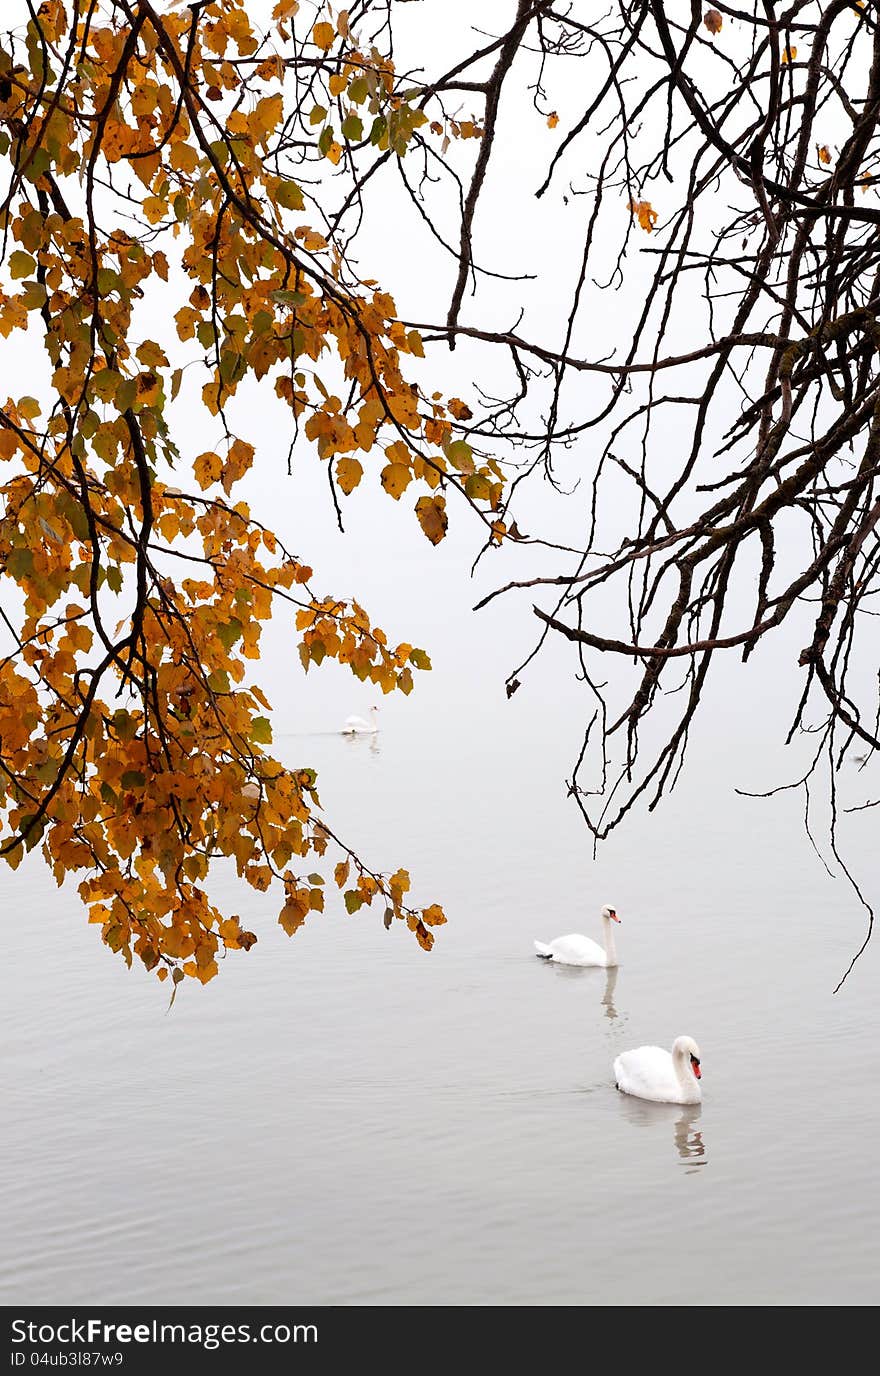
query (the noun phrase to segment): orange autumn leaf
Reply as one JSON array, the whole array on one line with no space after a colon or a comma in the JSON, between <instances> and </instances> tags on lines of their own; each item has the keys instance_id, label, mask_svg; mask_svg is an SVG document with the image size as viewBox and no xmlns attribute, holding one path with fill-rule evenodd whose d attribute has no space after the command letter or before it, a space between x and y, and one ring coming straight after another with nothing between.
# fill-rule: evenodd
<instances>
[{"instance_id":1,"label":"orange autumn leaf","mask_svg":"<svg viewBox=\"0 0 880 1376\"><path fill-rule=\"evenodd\" d=\"M651 233L655 226L658 216L649 201L638 200L630 200L628 207L633 216L637 219L640 226L646 233Z\"/></svg>"},{"instance_id":2,"label":"orange autumn leaf","mask_svg":"<svg viewBox=\"0 0 880 1376\"><path fill-rule=\"evenodd\" d=\"M178 988L216 979L226 952L242 958L258 937L209 898L217 864L230 865L253 893L270 895L280 925L290 936L325 911L325 873L337 878L348 912L380 906L420 940L443 920L440 906L411 904L409 873L372 870L328 830L314 770L275 758L272 708L257 678L265 627L274 614L285 617L303 673L333 660L378 693L410 693L432 663L427 652L375 625L361 602L317 589L308 559L283 545L244 484L260 464L275 474L294 437L306 461L332 466L335 497L369 480L396 500L412 484L421 492L416 519L435 544L446 530L445 498L439 496L454 413L407 372L427 351L420 330L402 325L393 296L346 265L314 195L314 169L342 166L342 139L404 157L427 119L408 80L378 48L356 54L347 11L313 24L308 86L314 129L302 183L277 163L282 130L294 128L304 87L289 26L300 8L293 0L273 4L272 53L245 0L198 8L157 6L157 16L47 2L35 7L16 78L0 91L0 118L16 135L0 142L7 197L7 251L0 294L0 336L26 335L35 393L0 404L0 572L7 580L12 647L0 666L0 856L14 869L35 852L59 882L73 875L89 921L112 953ZM468 495L494 510L501 479L458 469L483 484ZM482 131L473 119L457 122L458 137L477 139ZM177 399L184 398L194 425L180 430ZM313 534L308 510L298 514L304 542ZM352 62L323 60L336 45ZM167 60L175 48L188 54L184 67ZM53 60L60 51L78 54L73 65ZM334 136L332 102L344 102Z\"/></svg>"},{"instance_id":3,"label":"orange autumn leaf","mask_svg":"<svg viewBox=\"0 0 880 1376\"><path fill-rule=\"evenodd\" d=\"M341 490L348 496L360 482L363 475L363 466L357 459L344 457L337 460L336 469L336 478Z\"/></svg>"},{"instance_id":4,"label":"orange autumn leaf","mask_svg":"<svg viewBox=\"0 0 880 1376\"><path fill-rule=\"evenodd\" d=\"M325 52L332 47L336 37L336 33L334 27L328 22L323 21L315 24L312 31L312 38L314 43Z\"/></svg>"}]
</instances>

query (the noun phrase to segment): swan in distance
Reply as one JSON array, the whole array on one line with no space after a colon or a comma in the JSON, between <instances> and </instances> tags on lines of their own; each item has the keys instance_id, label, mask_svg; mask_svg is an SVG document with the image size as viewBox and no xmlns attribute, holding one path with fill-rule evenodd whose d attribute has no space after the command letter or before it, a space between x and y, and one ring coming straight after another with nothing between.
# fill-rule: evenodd
<instances>
[{"instance_id":1,"label":"swan in distance","mask_svg":"<svg viewBox=\"0 0 880 1376\"><path fill-rule=\"evenodd\" d=\"M374 705L370 710L370 721L356 715L350 715L347 719L341 733L347 735L374 735L379 731L377 717L379 708Z\"/></svg>"},{"instance_id":2,"label":"swan in distance","mask_svg":"<svg viewBox=\"0 0 880 1376\"><path fill-rule=\"evenodd\" d=\"M673 1044L671 1052L655 1046L643 1046L620 1055L614 1061L614 1075L617 1089L632 1096L653 1101L687 1104L699 1104L702 1098L701 1083L700 1052L697 1044L690 1036L679 1036Z\"/></svg>"},{"instance_id":3,"label":"swan in distance","mask_svg":"<svg viewBox=\"0 0 880 1376\"><path fill-rule=\"evenodd\" d=\"M561 964L580 966L616 967L618 962L611 922L621 922L613 905L606 905L600 910L603 922L604 950L597 942L580 934L572 934L558 938L548 944L535 940L534 945L539 957Z\"/></svg>"}]
</instances>

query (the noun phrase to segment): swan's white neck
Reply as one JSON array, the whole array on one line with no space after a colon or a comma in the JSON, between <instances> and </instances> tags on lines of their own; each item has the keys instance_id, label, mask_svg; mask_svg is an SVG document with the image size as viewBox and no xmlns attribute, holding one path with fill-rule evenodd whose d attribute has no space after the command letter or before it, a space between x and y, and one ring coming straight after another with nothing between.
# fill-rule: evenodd
<instances>
[{"instance_id":1,"label":"swan's white neck","mask_svg":"<svg viewBox=\"0 0 880 1376\"><path fill-rule=\"evenodd\" d=\"M673 1067L684 1096L683 1102L692 1103L701 1103L701 1091L699 1083L694 1076L690 1061L690 1053L682 1048L674 1048L672 1053Z\"/></svg>"},{"instance_id":2,"label":"swan's white neck","mask_svg":"<svg viewBox=\"0 0 880 1376\"><path fill-rule=\"evenodd\" d=\"M604 943L606 958L606 966L612 967L618 964L612 920L607 917L603 917L604 935Z\"/></svg>"}]
</instances>

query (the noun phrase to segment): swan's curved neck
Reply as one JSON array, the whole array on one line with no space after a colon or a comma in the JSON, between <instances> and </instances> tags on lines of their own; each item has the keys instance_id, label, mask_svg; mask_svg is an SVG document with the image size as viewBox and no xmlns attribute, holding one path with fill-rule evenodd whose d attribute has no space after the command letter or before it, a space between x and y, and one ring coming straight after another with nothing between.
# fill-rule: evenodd
<instances>
[{"instance_id":1,"label":"swan's curved neck","mask_svg":"<svg viewBox=\"0 0 880 1376\"><path fill-rule=\"evenodd\" d=\"M604 935L604 942L607 967L615 966L618 964L612 920L607 917L603 917Z\"/></svg>"},{"instance_id":2,"label":"swan's curved neck","mask_svg":"<svg viewBox=\"0 0 880 1376\"><path fill-rule=\"evenodd\" d=\"M675 1048L672 1056L674 1070L680 1085L689 1102L699 1102L701 1097L698 1083L695 1079L690 1062L690 1053L680 1048Z\"/></svg>"}]
</instances>

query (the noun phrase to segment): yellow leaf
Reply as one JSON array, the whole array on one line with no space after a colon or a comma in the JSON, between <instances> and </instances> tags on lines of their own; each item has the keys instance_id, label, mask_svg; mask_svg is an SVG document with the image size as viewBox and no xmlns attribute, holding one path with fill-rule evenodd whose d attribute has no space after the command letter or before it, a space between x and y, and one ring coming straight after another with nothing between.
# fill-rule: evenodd
<instances>
[{"instance_id":1,"label":"yellow leaf","mask_svg":"<svg viewBox=\"0 0 880 1376\"><path fill-rule=\"evenodd\" d=\"M793 62L796 60L798 50L796 46L788 46L785 49L781 57L781 64L785 65Z\"/></svg>"},{"instance_id":2,"label":"yellow leaf","mask_svg":"<svg viewBox=\"0 0 880 1376\"><path fill-rule=\"evenodd\" d=\"M249 127L258 141L265 141L267 137L279 124L283 115L283 102L280 94L260 98L248 120Z\"/></svg>"},{"instance_id":3,"label":"yellow leaf","mask_svg":"<svg viewBox=\"0 0 880 1376\"><path fill-rule=\"evenodd\" d=\"M441 496L429 497L425 496L419 499L416 504L416 511L418 519L425 534L432 544L437 545L445 536L448 524L448 520L445 509L445 498Z\"/></svg>"},{"instance_id":4,"label":"yellow leaf","mask_svg":"<svg viewBox=\"0 0 880 1376\"><path fill-rule=\"evenodd\" d=\"M115 118L110 117L105 124L101 141L101 148L108 162L114 163L120 160L124 155L132 150L136 138L135 131Z\"/></svg>"},{"instance_id":5,"label":"yellow leaf","mask_svg":"<svg viewBox=\"0 0 880 1376\"><path fill-rule=\"evenodd\" d=\"M136 391L138 403L145 406L152 406L159 400L161 388L161 380L153 371L143 371L136 377Z\"/></svg>"},{"instance_id":6,"label":"yellow leaf","mask_svg":"<svg viewBox=\"0 0 880 1376\"><path fill-rule=\"evenodd\" d=\"M254 445L236 438L231 445L222 469L222 486L228 495L234 482L238 481L251 467L255 452Z\"/></svg>"},{"instance_id":7,"label":"yellow leaf","mask_svg":"<svg viewBox=\"0 0 880 1376\"><path fill-rule=\"evenodd\" d=\"M550 129L554 129L558 126L559 120L558 112L554 111L547 117L547 125Z\"/></svg>"},{"instance_id":8,"label":"yellow leaf","mask_svg":"<svg viewBox=\"0 0 880 1376\"><path fill-rule=\"evenodd\" d=\"M203 491L220 478L223 465L220 456L212 452L205 452L197 457L194 463L194 475Z\"/></svg>"},{"instance_id":9,"label":"yellow leaf","mask_svg":"<svg viewBox=\"0 0 880 1376\"><path fill-rule=\"evenodd\" d=\"M312 38L315 44L324 51L328 51L333 44L336 36L333 26L329 23L325 22L316 23L312 31Z\"/></svg>"},{"instance_id":10,"label":"yellow leaf","mask_svg":"<svg viewBox=\"0 0 880 1376\"><path fill-rule=\"evenodd\" d=\"M401 868L390 877L389 886L393 897L398 900L410 889L411 883L410 875L405 869Z\"/></svg>"},{"instance_id":11,"label":"yellow leaf","mask_svg":"<svg viewBox=\"0 0 880 1376\"><path fill-rule=\"evenodd\" d=\"M382 485L386 492L397 501L412 479L412 471L401 463L393 462L385 467L381 474Z\"/></svg>"},{"instance_id":12,"label":"yellow leaf","mask_svg":"<svg viewBox=\"0 0 880 1376\"><path fill-rule=\"evenodd\" d=\"M818 148L818 157L820 162L825 165L829 165L832 160L830 151L827 145L823 145Z\"/></svg>"},{"instance_id":13,"label":"yellow leaf","mask_svg":"<svg viewBox=\"0 0 880 1376\"><path fill-rule=\"evenodd\" d=\"M340 458L336 465L336 479L341 489L346 495L350 494L359 483L363 474L363 467L357 459L351 458Z\"/></svg>"}]
</instances>

